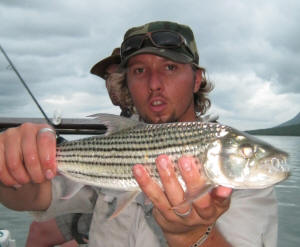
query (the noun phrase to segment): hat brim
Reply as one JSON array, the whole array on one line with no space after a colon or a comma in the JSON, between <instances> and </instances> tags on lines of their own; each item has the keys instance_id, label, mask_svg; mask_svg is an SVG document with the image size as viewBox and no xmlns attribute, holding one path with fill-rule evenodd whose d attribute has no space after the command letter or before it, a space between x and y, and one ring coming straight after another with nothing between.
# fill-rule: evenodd
<instances>
[{"instance_id":1,"label":"hat brim","mask_svg":"<svg viewBox=\"0 0 300 247\"><path fill-rule=\"evenodd\" d=\"M152 54L160 56L171 60L178 63L188 64L192 64L193 62L193 58L190 57L183 53L180 53L176 51L169 49L160 48L156 47L144 47L131 54L124 59L123 60L121 63L121 67L125 67L129 59L134 56L141 54Z\"/></svg>"},{"instance_id":2,"label":"hat brim","mask_svg":"<svg viewBox=\"0 0 300 247\"><path fill-rule=\"evenodd\" d=\"M91 73L96 75L104 79L105 79L106 70L109 65L115 64L119 64L121 63L121 59L119 55L115 55L106 58L100 61L93 66L90 71Z\"/></svg>"}]
</instances>

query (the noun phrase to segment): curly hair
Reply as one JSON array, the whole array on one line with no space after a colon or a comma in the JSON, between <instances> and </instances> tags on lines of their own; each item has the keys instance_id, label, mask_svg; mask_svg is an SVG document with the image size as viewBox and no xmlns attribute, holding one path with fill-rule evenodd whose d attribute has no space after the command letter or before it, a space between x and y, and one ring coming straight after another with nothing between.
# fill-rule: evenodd
<instances>
[{"instance_id":1,"label":"curly hair","mask_svg":"<svg viewBox=\"0 0 300 247\"><path fill-rule=\"evenodd\" d=\"M193 65L192 66L192 67L194 71L198 70L201 70L202 74L202 78L201 85L199 89L195 94L194 92L194 100L195 110L198 116L199 115L204 115L211 105L211 102L209 98L208 99L208 94L214 89L214 85L213 84L206 76L206 70L203 68L199 68Z\"/></svg>"},{"instance_id":2,"label":"curly hair","mask_svg":"<svg viewBox=\"0 0 300 247\"><path fill-rule=\"evenodd\" d=\"M129 90L127 86L126 77L126 73L124 69L120 69L116 72L114 72L109 75L106 81L106 86L111 100L114 105L118 105L121 109L121 115L126 117L130 117L136 112L134 106Z\"/></svg>"},{"instance_id":3,"label":"curly hair","mask_svg":"<svg viewBox=\"0 0 300 247\"><path fill-rule=\"evenodd\" d=\"M126 73L125 69L120 68L118 71L113 73L108 77L106 85L108 92L113 104L120 106L121 110L122 110L121 115L129 117L137 113L132 100L127 84L126 77ZM200 69L202 73L202 78L201 85L198 91L194 95L194 101L196 114L199 116L204 115L211 105L211 101L208 97L209 92L211 92L214 87L211 81L208 80L206 76L206 72L204 68L200 68L192 65L193 71L199 70Z\"/></svg>"}]
</instances>

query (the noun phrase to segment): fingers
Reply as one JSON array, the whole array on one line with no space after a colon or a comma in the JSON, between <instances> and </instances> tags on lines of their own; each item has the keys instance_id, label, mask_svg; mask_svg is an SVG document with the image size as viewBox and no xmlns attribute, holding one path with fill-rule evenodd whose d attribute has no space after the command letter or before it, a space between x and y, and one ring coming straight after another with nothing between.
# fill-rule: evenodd
<instances>
[{"instance_id":1,"label":"fingers","mask_svg":"<svg viewBox=\"0 0 300 247\"><path fill-rule=\"evenodd\" d=\"M5 154L4 149L5 151L5 147L3 143L2 141L1 143L2 136L0 135L0 171L0 185L2 181L2 183L7 186L20 186L17 182L9 173L6 166L6 161Z\"/></svg>"},{"instance_id":2,"label":"fingers","mask_svg":"<svg viewBox=\"0 0 300 247\"><path fill-rule=\"evenodd\" d=\"M165 195L158 184L150 177L146 170L144 166L138 164L133 167L133 173L140 187L147 197L151 200L154 205L162 210L165 210L170 208L170 206L169 202L165 196Z\"/></svg>"},{"instance_id":3,"label":"fingers","mask_svg":"<svg viewBox=\"0 0 300 247\"><path fill-rule=\"evenodd\" d=\"M49 131L45 131L47 132L38 133L37 138L37 148L39 155L40 165L41 163L43 173L46 178L47 179L51 179L55 176L56 172L56 137L54 133Z\"/></svg>"},{"instance_id":4,"label":"fingers","mask_svg":"<svg viewBox=\"0 0 300 247\"><path fill-rule=\"evenodd\" d=\"M163 187L165 191L165 195L166 195L172 207L180 204L184 201L185 197L185 193L182 187L177 178L177 176L174 169L174 165L167 155L160 155L156 160L157 167ZM189 211L191 207L188 203L187 205L183 205L176 209L176 211L180 214L184 214L184 213Z\"/></svg>"},{"instance_id":5,"label":"fingers","mask_svg":"<svg viewBox=\"0 0 300 247\"><path fill-rule=\"evenodd\" d=\"M0 134L0 180L4 185L17 187L30 182L39 183L52 178L55 174L55 149L56 145L55 140L55 135L52 133L46 132L39 134L39 129L50 126L44 125L28 124L24 124L19 127L10 129Z\"/></svg>"},{"instance_id":6,"label":"fingers","mask_svg":"<svg viewBox=\"0 0 300 247\"><path fill-rule=\"evenodd\" d=\"M181 227L179 228L175 221L179 219L179 217L173 213L175 212L171 208L172 206L169 201L164 192L161 188L149 175L146 170L144 166L138 164L133 167L133 173L140 187L145 194L151 201L154 207L153 210L153 214L156 220L161 227L166 231L176 232L177 231L181 232L182 230L187 231Z\"/></svg>"},{"instance_id":7,"label":"fingers","mask_svg":"<svg viewBox=\"0 0 300 247\"><path fill-rule=\"evenodd\" d=\"M19 164L23 164L23 152L21 146L21 138L17 131L9 131L8 134L8 138L6 138L5 147L5 158L7 166L7 169L9 173L17 182L20 185L28 183L30 179L24 166L23 166Z\"/></svg>"},{"instance_id":8,"label":"fingers","mask_svg":"<svg viewBox=\"0 0 300 247\"><path fill-rule=\"evenodd\" d=\"M217 208L220 210L225 211L229 208L230 202L230 197L232 193L232 189L230 188L225 187L221 186L216 187L211 193L212 200L213 200L215 205L217 205Z\"/></svg>"},{"instance_id":9,"label":"fingers","mask_svg":"<svg viewBox=\"0 0 300 247\"><path fill-rule=\"evenodd\" d=\"M201 165L198 160L192 157L184 156L179 159L178 162L181 174L185 182L189 196L195 197L195 200L193 200L193 206L199 216L208 223L212 223L224 212L228 209L230 202L229 198L233 189L219 186L211 191L206 191L209 187L207 183L205 175L201 173L202 169ZM201 194L204 192L202 196Z\"/></svg>"},{"instance_id":10,"label":"fingers","mask_svg":"<svg viewBox=\"0 0 300 247\"><path fill-rule=\"evenodd\" d=\"M161 155L156 159L157 167L161 180L163 187L164 188L169 200L172 205L177 205L183 201L184 199L184 192L178 180L174 170L174 166L167 155ZM173 191L175 191L178 193L173 193Z\"/></svg>"},{"instance_id":11,"label":"fingers","mask_svg":"<svg viewBox=\"0 0 300 247\"><path fill-rule=\"evenodd\" d=\"M33 182L38 183L45 181L45 179L52 179L56 173L55 160L56 137L53 133L49 131L43 132L39 132L39 130L50 127L46 125L39 125L32 131L24 131L24 133L21 145L23 152L24 162L27 170L30 175Z\"/></svg>"},{"instance_id":12,"label":"fingers","mask_svg":"<svg viewBox=\"0 0 300 247\"><path fill-rule=\"evenodd\" d=\"M232 190L224 187L219 187L211 191L211 187L207 186L206 177L201 172L201 165L195 158L188 156L181 157L178 161L178 167L182 178L176 176L176 168L168 156L164 155L160 155L156 161L158 171L163 188L162 188L150 177L145 168L141 165L136 166L133 171L138 182L141 188L153 203L156 211L170 222L180 221L186 225L192 225L203 224L207 225L213 223L222 213L226 211L229 206L230 200L226 198L229 198ZM184 183L186 187L186 193L180 184ZM185 182L179 182L181 178ZM176 209L177 214L173 213ZM188 213L192 206L190 214ZM170 210L171 207L175 210ZM179 215L185 215L183 217Z\"/></svg>"},{"instance_id":13,"label":"fingers","mask_svg":"<svg viewBox=\"0 0 300 247\"><path fill-rule=\"evenodd\" d=\"M200 164L198 164L195 158L188 156L183 156L178 160L178 164L180 171L180 172L184 180L188 190L190 194L196 193L206 182L205 178L200 174L199 169Z\"/></svg>"},{"instance_id":14,"label":"fingers","mask_svg":"<svg viewBox=\"0 0 300 247\"><path fill-rule=\"evenodd\" d=\"M37 131L35 130L33 135L31 131L25 131L24 133L24 137L21 142L21 147L23 154L24 166L25 166L28 173L33 182L37 183L41 183L45 180L40 163L37 147L36 136Z\"/></svg>"},{"instance_id":15,"label":"fingers","mask_svg":"<svg viewBox=\"0 0 300 247\"><path fill-rule=\"evenodd\" d=\"M214 191L214 194L213 195L217 198L219 199L217 200L223 200L223 201L227 199L231 194L232 193L232 189L230 188L225 187L221 186L217 187Z\"/></svg>"},{"instance_id":16,"label":"fingers","mask_svg":"<svg viewBox=\"0 0 300 247\"><path fill-rule=\"evenodd\" d=\"M185 182L187 189L188 195L195 198L193 201L193 205L199 216L203 219L207 220L214 216L216 212L216 208L212 204L212 199L209 193L206 192L206 178L200 172L201 169L199 167L200 165L196 159L188 156L184 156L179 159L178 164L182 176Z\"/></svg>"}]
</instances>

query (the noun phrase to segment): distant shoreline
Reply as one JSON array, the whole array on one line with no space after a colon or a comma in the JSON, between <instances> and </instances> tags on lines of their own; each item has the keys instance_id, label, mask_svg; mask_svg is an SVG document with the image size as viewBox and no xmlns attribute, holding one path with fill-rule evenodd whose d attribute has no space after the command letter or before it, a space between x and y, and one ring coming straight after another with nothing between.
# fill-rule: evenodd
<instances>
[{"instance_id":1,"label":"distant shoreline","mask_svg":"<svg viewBox=\"0 0 300 247\"><path fill-rule=\"evenodd\" d=\"M250 134L257 135L265 135L284 136L300 136L300 124L295 124L297 125L291 125L287 126L277 127L265 129L250 130L244 131Z\"/></svg>"}]
</instances>

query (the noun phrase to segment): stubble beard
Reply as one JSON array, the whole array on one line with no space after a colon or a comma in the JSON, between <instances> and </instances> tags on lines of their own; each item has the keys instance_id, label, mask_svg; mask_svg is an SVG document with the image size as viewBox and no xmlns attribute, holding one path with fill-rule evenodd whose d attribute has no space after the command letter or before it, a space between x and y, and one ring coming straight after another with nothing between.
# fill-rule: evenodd
<instances>
[{"instance_id":1,"label":"stubble beard","mask_svg":"<svg viewBox=\"0 0 300 247\"><path fill-rule=\"evenodd\" d=\"M172 111L171 115L167 116L163 115L156 115L153 117L152 118L147 116L140 115L142 119L145 123L154 124L160 124L165 123L178 122L178 120L174 111L173 113Z\"/></svg>"}]
</instances>

